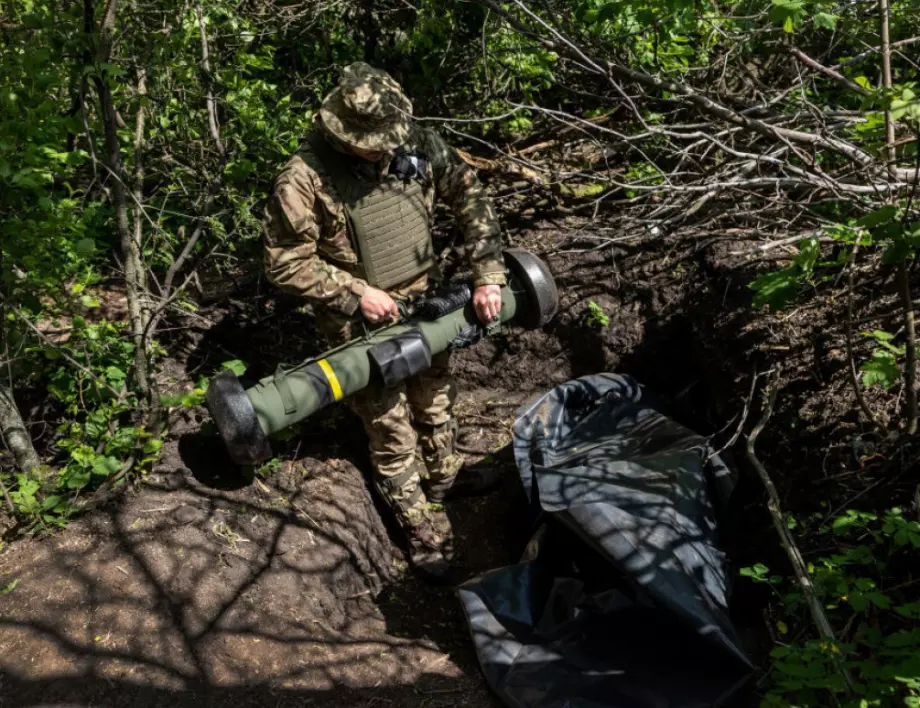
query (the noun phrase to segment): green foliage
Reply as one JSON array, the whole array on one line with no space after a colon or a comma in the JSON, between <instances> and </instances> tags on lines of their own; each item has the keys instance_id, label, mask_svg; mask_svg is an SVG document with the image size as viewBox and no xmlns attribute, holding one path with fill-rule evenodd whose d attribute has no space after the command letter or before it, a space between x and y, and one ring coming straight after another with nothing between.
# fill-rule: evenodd
<instances>
[{"instance_id":1,"label":"green foliage","mask_svg":"<svg viewBox=\"0 0 920 708\"><path fill-rule=\"evenodd\" d=\"M794 32L795 28L802 23L806 16L805 4L803 0L772 0L771 17L775 24L781 25L786 33L790 33Z\"/></svg>"},{"instance_id":2,"label":"green foliage","mask_svg":"<svg viewBox=\"0 0 920 708\"><path fill-rule=\"evenodd\" d=\"M58 452L57 470L40 476L15 475L11 497L19 514L43 526L62 525L75 508L74 503L77 498L91 491L130 464L135 471L143 470L155 461L163 442L132 420L141 402L130 381L134 346L124 335L123 326L103 321L95 323L74 316L68 340L54 348L42 343L27 347L25 351L34 356L30 378L43 382L48 392L62 409L62 417L56 429L53 448Z\"/></svg>"},{"instance_id":3,"label":"green foliage","mask_svg":"<svg viewBox=\"0 0 920 708\"><path fill-rule=\"evenodd\" d=\"M875 340L879 346L873 353L872 358L861 366L863 384L868 388L878 385L887 390L896 384L902 372L898 361L905 355L905 348L896 346L890 342L895 338L892 334L878 330L870 332L863 332L862 334Z\"/></svg>"},{"instance_id":4,"label":"green foliage","mask_svg":"<svg viewBox=\"0 0 920 708\"><path fill-rule=\"evenodd\" d=\"M799 243L799 252L792 257L790 266L781 270L767 273L758 277L749 286L755 292L753 303L756 308L770 307L774 311L784 309L795 299L804 287L812 282L814 271L820 256L820 246L817 238L811 237Z\"/></svg>"},{"instance_id":5,"label":"green foliage","mask_svg":"<svg viewBox=\"0 0 920 708\"><path fill-rule=\"evenodd\" d=\"M914 593L887 582L889 568L920 547L920 522L907 519L900 508L892 508L881 515L851 509L827 524L808 524L807 534L827 537L838 550L809 564L815 587L833 625L844 630L837 642L808 638L778 643L771 653L773 664L770 689L763 706L841 705L846 707L916 705L920 698L920 607ZM769 576L769 568L759 564L740 573L756 582L769 582L776 591L781 618L776 623L782 635L798 636L795 627L810 628L810 617L797 584L780 576ZM854 695L848 699L841 669L846 669L854 680Z\"/></svg>"},{"instance_id":6,"label":"green foliage","mask_svg":"<svg viewBox=\"0 0 920 708\"><path fill-rule=\"evenodd\" d=\"M660 170L653 165L647 162L639 162L632 165L626 173L625 178L628 183L634 185L647 187L661 184L663 180ZM645 190L626 188L625 191L627 197L631 199L643 194Z\"/></svg>"},{"instance_id":7,"label":"green foliage","mask_svg":"<svg viewBox=\"0 0 920 708\"><path fill-rule=\"evenodd\" d=\"M200 377L191 390L171 395L160 396L160 404L166 407L174 407L191 408L203 405L205 402L209 381L207 377ZM219 368L232 370L237 376L242 376L248 367L239 359L223 362Z\"/></svg>"},{"instance_id":8,"label":"green foliage","mask_svg":"<svg viewBox=\"0 0 920 708\"><path fill-rule=\"evenodd\" d=\"M587 305L587 309L585 318L588 325L590 326L602 328L608 327L611 321L609 316L605 311L602 306L593 301L589 301Z\"/></svg>"},{"instance_id":9,"label":"green foliage","mask_svg":"<svg viewBox=\"0 0 920 708\"><path fill-rule=\"evenodd\" d=\"M273 458L258 466L254 473L260 477L268 477L278 472L282 468L283 462L277 458Z\"/></svg>"}]
</instances>

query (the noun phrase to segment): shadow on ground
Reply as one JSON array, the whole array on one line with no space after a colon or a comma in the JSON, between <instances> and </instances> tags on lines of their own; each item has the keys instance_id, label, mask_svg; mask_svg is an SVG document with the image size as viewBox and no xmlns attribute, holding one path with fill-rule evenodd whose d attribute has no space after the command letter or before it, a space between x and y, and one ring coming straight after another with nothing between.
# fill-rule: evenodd
<instances>
[{"instance_id":1,"label":"shadow on ground","mask_svg":"<svg viewBox=\"0 0 920 708\"><path fill-rule=\"evenodd\" d=\"M347 460L304 458L244 487L228 476L202 484L202 469L227 468L217 449L203 455L200 439L170 445L161 466L140 489L51 538L18 544L0 560L0 580L17 581L14 590L0 599L0 686L5 706L60 705L304 705L375 706L494 705L483 686L455 598L449 588L429 588L417 582L390 541L359 471Z\"/></svg>"}]
</instances>

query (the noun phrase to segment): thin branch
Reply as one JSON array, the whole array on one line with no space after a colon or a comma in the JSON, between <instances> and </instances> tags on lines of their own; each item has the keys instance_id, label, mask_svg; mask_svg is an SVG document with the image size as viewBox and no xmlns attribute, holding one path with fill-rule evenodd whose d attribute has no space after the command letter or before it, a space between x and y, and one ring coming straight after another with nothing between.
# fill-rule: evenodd
<instances>
[{"instance_id":1,"label":"thin branch","mask_svg":"<svg viewBox=\"0 0 920 708\"><path fill-rule=\"evenodd\" d=\"M775 529L792 566L795 577L801 589L820 637L836 643L835 634L816 591L807 566L789 529L782 511L779 495L766 469L757 456L755 450L756 440L767 424L772 414L778 390L778 373L774 370L763 391L764 405L761 418L748 435L746 443L746 453L762 482L768 495L767 506ZM838 669L843 673L849 690L853 687L848 671L835 659Z\"/></svg>"},{"instance_id":2,"label":"thin branch","mask_svg":"<svg viewBox=\"0 0 920 708\"><path fill-rule=\"evenodd\" d=\"M711 452L707 459L711 459L720 455L728 449L734 446L743 432L755 394L758 380L763 376L771 374L771 371L759 373L755 371L752 377L750 391L748 397L745 399L740 420L734 433L726 443L720 448Z\"/></svg>"},{"instance_id":3,"label":"thin branch","mask_svg":"<svg viewBox=\"0 0 920 708\"><path fill-rule=\"evenodd\" d=\"M892 88L891 56L889 33L889 13L888 0L878 0L879 18L880 26L879 30L882 59L882 76L883 88L889 93ZM895 139L895 130L890 109L886 108L884 115L885 119L887 162L887 166L892 179L897 179Z\"/></svg>"},{"instance_id":4,"label":"thin branch","mask_svg":"<svg viewBox=\"0 0 920 708\"><path fill-rule=\"evenodd\" d=\"M905 385L907 401L907 411L906 434L911 437L917 433L918 415L916 377L916 334L915 319L906 261L899 264L898 271L898 284L904 320L906 345L905 366Z\"/></svg>"},{"instance_id":5,"label":"thin branch","mask_svg":"<svg viewBox=\"0 0 920 708\"><path fill-rule=\"evenodd\" d=\"M56 344L40 330L14 305L7 300L4 296L0 295L0 300L4 301L6 306L46 345L50 347L60 354L63 358L76 368L85 374L97 385L107 390L114 395L117 399L121 399L123 395L117 391L88 368L76 360L60 347Z\"/></svg>"},{"instance_id":6,"label":"thin branch","mask_svg":"<svg viewBox=\"0 0 920 708\"><path fill-rule=\"evenodd\" d=\"M209 48L205 25L205 17L200 2L196 2L196 9L201 41L201 63L206 89L206 102L209 130L216 148L221 156L226 153L220 136L216 103L212 87L212 77L209 53Z\"/></svg>"},{"instance_id":7,"label":"thin branch","mask_svg":"<svg viewBox=\"0 0 920 708\"><path fill-rule=\"evenodd\" d=\"M795 47L790 47L789 50L793 56L808 67L828 77L840 85L854 92L864 96L869 96L872 92L847 78L835 70L821 64L807 55L801 50Z\"/></svg>"},{"instance_id":8,"label":"thin branch","mask_svg":"<svg viewBox=\"0 0 920 708\"><path fill-rule=\"evenodd\" d=\"M847 311L845 337L848 365L848 372L851 386L858 404L865 417L874 428L884 437L886 431L869 407L859 382L852 342L853 338L853 296L855 288L855 275L857 259L859 248L859 237L854 243L850 258L850 262L848 270L847 297Z\"/></svg>"},{"instance_id":9,"label":"thin branch","mask_svg":"<svg viewBox=\"0 0 920 708\"><path fill-rule=\"evenodd\" d=\"M882 51L882 47L875 47L860 53L849 59L837 64L834 69L840 69L858 62L872 54ZM898 41L890 44L890 49L900 48L915 43L920 42L920 36L918 36Z\"/></svg>"}]
</instances>

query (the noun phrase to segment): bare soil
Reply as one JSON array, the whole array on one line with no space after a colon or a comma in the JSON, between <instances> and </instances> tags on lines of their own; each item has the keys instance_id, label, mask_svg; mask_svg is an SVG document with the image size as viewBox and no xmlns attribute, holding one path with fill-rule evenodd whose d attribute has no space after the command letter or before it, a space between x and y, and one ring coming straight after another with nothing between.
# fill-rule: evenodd
<instances>
[{"instance_id":1,"label":"bare soil","mask_svg":"<svg viewBox=\"0 0 920 708\"><path fill-rule=\"evenodd\" d=\"M298 434L275 448L284 466L270 475L248 479L233 467L200 414L180 421L154 472L108 505L53 535L10 542L0 554L0 612L0 705L379 706L496 706L481 677L460 606L451 586L428 586L409 573L386 512L368 492L365 446L357 421L342 409L308 422ZM570 221L512 225L512 240L547 257L564 297L560 314L543 332L511 332L454 355L454 367L463 391L458 405L462 447L472 463L503 464L507 473L502 489L486 497L449 504L460 553L454 583L518 559L531 530L508 447L513 411L529 397L573 377L601 371L628 372L673 403L672 415L724 444L743 420L754 372L781 365L783 386L775 416L759 447L791 510L831 512L818 498L841 503L871 484L874 493L897 498L915 483L906 477L884 480L883 469L855 461L852 440L873 440L857 419L846 380L842 338L833 303L772 318L753 315L748 287L751 270L731 254L732 244L699 244L674 238L592 246L573 245L572 234L588 227ZM310 317L259 283L179 324L167 344L175 356L165 369L164 387L178 390L232 358L247 361L251 379L318 350ZM731 450L740 480L735 502L723 514L725 545L735 566L756 562L784 567L755 480ZM734 599L737 621L754 655L766 643L760 589L740 583ZM612 318L608 328L586 322L587 303L594 301ZM887 298L885 288L870 284L858 295L866 308Z\"/></svg>"}]
</instances>

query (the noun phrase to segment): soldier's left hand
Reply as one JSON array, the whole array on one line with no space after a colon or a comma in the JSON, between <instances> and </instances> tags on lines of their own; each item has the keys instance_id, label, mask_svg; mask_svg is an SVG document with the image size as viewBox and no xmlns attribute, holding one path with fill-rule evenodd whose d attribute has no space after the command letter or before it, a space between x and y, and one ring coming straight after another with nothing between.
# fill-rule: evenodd
<instances>
[{"instance_id":1,"label":"soldier's left hand","mask_svg":"<svg viewBox=\"0 0 920 708\"><path fill-rule=\"evenodd\" d=\"M501 309L501 288L497 285L481 285L476 288L473 295L473 303L474 309L478 317L483 324L488 324L497 318Z\"/></svg>"}]
</instances>

